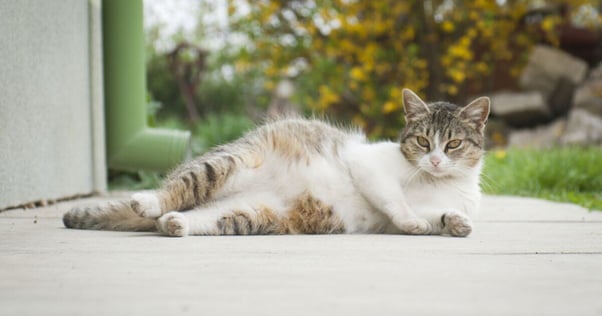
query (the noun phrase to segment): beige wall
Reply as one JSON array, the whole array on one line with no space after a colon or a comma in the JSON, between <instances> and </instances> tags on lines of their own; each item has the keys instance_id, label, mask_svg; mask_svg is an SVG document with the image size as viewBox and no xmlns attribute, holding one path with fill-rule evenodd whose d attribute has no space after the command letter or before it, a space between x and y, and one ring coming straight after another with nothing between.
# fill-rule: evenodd
<instances>
[{"instance_id":1,"label":"beige wall","mask_svg":"<svg viewBox=\"0 0 602 316\"><path fill-rule=\"evenodd\" d=\"M0 209L40 200L63 198L107 189L104 146L104 124L102 101L101 44L99 0L59 0L47 1L25 0L0 0Z\"/></svg>"}]
</instances>

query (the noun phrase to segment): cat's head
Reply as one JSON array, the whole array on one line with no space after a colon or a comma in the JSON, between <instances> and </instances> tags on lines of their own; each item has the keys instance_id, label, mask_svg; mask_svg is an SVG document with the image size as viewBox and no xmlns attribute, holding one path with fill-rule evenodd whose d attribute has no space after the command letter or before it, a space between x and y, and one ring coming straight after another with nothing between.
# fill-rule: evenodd
<instances>
[{"instance_id":1,"label":"cat's head","mask_svg":"<svg viewBox=\"0 0 602 316\"><path fill-rule=\"evenodd\" d=\"M463 108L447 102L436 102L427 104L409 89L403 89L403 98L406 126L402 131L400 141L402 153L410 163L435 177L453 177L465 175L479 166L483 154L484 140L484 129L490 109L490 98L482 97L476 99Z\"/></svg>"}]
</instances>

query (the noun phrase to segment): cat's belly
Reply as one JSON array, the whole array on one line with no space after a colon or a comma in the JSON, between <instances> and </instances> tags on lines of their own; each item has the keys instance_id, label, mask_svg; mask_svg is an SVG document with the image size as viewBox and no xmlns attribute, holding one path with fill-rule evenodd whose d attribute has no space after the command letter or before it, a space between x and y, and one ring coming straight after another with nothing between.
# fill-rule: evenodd
<instances>
[{"instance_id":1,"label":"cat's belly","mask_svg":"<svg viewBox=\"0 0 602 316\"><path fill-rule=\"evenodd\" d=\"M317 199L332 207L334 214L343 222L346 233L376 233L385 231L390 224L388 217L375 209L362 195L356 188L349 174L343 167L324 160L325 161L316 161L303 172L308 192Z\"/></svg>"},{"instance_id":2,"label":"cat's belly","mask_svg":"<svg viewBox=\"0 0 602 316\"><path fill-rule=\"evenodd\" d=\"M333 208L336 214L340 217L344 224L346 233L382 233L390 230L391 222L386 215L376 210L362 198L358 198L354 199L335 201Z\"/></svg>"},{"instance_id":3,"label":"cat's belly","mask_svg":"<svg viewBox=\"0 0 602 316\"><path fill-rule=\"evenodd\" d=\"M238 170L216 195L219 200L243 192L249 196L263 196L267 191L271 193L278 203L266 203L260 200L254 202L258 204L271 207L275 211L283 215L291 209L297 199L308 194L325 205L331 207L335 216L342 221L345 233L358 233L383 232L390 224L388 218L373 208L356 189L349 174L344 167L335 160L327 157L314 157L310 163L292 164L284 162L278 157L268 157L263 165L259 168Z\"/></svg>"},{"instance_id":4,"label":"cat's belly","mask_svg":"<svg viewBox=\"0 0 602 316\"><path fill-rule=\"evenodd\" d=\"M377 233L384 232L388 227L391 224L387 216L376 210L358 193L352 189L348 191L338 190L335 194L328 196L317 192L313 194L326 204L332 206L333 213L343 222L346 233Z\"/></svg>"}]
</instances>

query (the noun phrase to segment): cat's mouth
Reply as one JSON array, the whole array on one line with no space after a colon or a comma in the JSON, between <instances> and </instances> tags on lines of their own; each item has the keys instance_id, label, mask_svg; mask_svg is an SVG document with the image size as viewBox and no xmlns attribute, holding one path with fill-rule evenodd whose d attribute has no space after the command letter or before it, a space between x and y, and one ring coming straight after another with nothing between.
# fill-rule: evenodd
<instances>
[{"instance_id":1,"label":"cat's mouth","mask_svg":"<svg viewBox=\"0 0 602 316\"><path fill-rule=\"evenodd\" d=\"M435 177L445 177L450 175L450 173L446 169L438 167L430 167L428 168L423 168L427 173Z\"/></svg>"}]
</instances>

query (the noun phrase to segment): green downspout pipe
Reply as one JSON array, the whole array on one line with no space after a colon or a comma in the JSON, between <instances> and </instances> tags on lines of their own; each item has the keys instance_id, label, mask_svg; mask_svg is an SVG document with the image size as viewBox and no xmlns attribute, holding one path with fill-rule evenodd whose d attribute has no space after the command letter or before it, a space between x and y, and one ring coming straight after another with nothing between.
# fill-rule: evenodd
<instances>
[{"instance_id":1,"label":"green downspout pipe","mask_svg":"<svg viewBox=\"0 0 602 316\"><path fill-rule=\"evenodd\" d=\"M153 170L160 171L169 169L179 163L189 155L190 132L152 128L147 125L145 60L144 51L143 15L142 0L104 0L102 4L102 23L104 66L105 105L107 146L107 162L109 168L117 170Z\"/></svg>"}]
</instances>

